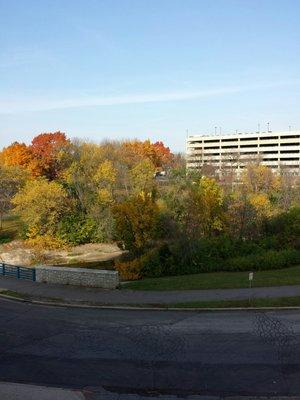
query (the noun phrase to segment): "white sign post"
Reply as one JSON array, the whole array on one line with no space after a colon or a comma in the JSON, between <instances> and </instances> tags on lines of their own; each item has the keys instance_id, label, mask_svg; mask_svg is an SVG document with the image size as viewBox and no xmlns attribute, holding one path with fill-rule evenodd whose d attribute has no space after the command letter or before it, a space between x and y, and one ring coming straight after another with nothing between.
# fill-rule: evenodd
<instances>
[{"instance_id":1,"label":"white sign post","mask_svg":"<svg viewBox=\"0 0 300 400\"><path fill-rule=\"evenodd\" d=\"M249 278L248 276L249 282L249 289L253 288L252 287L252 283L254 275L254 273L253 272L249 272ZM249 291L249 306L251 303L251 291Z\"/></svg>"},{"instance_id":2,"label":"white sign post","mask_svg":"<svg viewBox=\"0 0 300 400\"><path fill-rule=\"evenodd\" d=\"M252 287L252 283L254 275L253 271L252 273L251 271L249 274L249 287L251 288Z\"/></svg>"}]
</instances>

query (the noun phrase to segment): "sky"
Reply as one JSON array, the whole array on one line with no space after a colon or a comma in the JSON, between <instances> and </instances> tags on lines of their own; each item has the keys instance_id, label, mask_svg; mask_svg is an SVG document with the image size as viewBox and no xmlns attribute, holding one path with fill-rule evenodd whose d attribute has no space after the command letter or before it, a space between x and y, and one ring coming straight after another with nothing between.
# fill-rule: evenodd
<instances>
[{"instance_id":1,"label":"sky","mask_svg":"<svg viewBox=\"0 0 300 400\"><path fill-rule=\"evenodd\" d=\"M256 131L259 123L263 131L269 121L271 130L300 129L300 1L296 0L28 0L0 0L0 148L16 141L28 143L40 132L64 131L70 138L77 137L99 142L105 139L126 139L130 138L162 140L174 151L184 151L186 134L209 134L215 131L224 133Z\"/></svg>"}]
</instances>

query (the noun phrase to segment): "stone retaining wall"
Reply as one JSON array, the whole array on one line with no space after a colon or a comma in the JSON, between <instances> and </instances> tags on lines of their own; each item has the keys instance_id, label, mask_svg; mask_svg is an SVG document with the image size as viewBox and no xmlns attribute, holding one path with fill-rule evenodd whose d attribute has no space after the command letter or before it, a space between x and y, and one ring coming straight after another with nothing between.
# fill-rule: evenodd
<instances>
[{"instance_id":1,"label":"stone retaining wall","mask_svg":"<svg viewBox=\"0 0 300 400\"><path fill-rule=\"evenodd\" d=\"M96 270L84 268L53 267L51 266L41 266L36 268L36 281L39 282L74 285L78 286L93 287L105 288L110 289L115 289L119 284L119 277L117 271L103 270Z\"/></svg>"}]
</instances>

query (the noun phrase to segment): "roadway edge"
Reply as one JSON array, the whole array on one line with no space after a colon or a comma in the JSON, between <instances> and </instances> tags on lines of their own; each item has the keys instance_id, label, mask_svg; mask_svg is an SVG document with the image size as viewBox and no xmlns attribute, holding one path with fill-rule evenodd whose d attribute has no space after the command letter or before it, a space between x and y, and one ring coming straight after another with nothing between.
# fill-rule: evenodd
<instances>
[{"instance_id":1,"label":"roadway edge","mask_svg":"<svg viewBox=\"0 0 300 400\"><path fill-rule=\"evenodd\" d=\"M121 305L97 304L85 304L65 302L61 302L45 300L39 300L20 298L0 293L0 298L2 298L11 301L34 304L37 305L56 307L74 308L91 309L125 310L132 310L155 311L192 311L203 312L238 311L258 311L289 310L300 310L300 306L293 306L271 307L210 307L206 308L190 307L164 307L144 306L120 304Z\"/></svg>"}]
</instances>

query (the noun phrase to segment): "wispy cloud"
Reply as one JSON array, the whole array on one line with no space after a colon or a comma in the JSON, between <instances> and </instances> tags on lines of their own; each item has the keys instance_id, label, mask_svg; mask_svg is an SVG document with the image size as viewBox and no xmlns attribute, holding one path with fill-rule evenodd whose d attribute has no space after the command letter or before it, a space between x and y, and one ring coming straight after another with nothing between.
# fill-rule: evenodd
<instances>
[{"instance_id":1,"label":"wispy cloud","mask_svg":"<svg viewBox=\"0 0 300 400\"><path fill-rule=\"evenodd\" d=\"M116 96L80 96L71 98L59 99L30 98L24 99L0 99L0 114L9 114L14 113L46 111L55 110L75 108L110 106L133 104L152 103L165 102L180 101L205 98L250 91L292 85L299 85L300 81L293 81L291 82L281 82L262 84L257 84L245 86L236 86L205 90L157 93L141 94L131 94Z\"/></svg>"}]
</instances>

